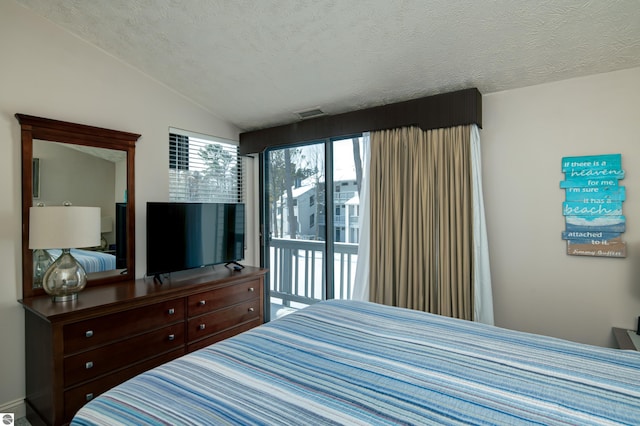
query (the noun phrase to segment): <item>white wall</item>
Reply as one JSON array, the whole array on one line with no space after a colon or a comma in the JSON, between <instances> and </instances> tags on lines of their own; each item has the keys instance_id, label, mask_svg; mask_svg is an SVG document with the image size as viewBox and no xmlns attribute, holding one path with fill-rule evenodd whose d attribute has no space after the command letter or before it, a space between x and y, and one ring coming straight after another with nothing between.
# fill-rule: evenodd
<instances>
[{"instance_id":1,"label":"white wall","mask_svg":"<svg viewBox=\"0 0 640 426\"><path fill-rule=\"evenodd\" d=\"M20 131L15 112L142 134L136 148L136 275L141 276L145 268L145 209L147 201L168 200L168 130L170 126L236 140L240 130L218 118L155 81L55 26L11 1L0 1L0 153L0 272L0 342L0 412L20 411L25 393L24 374L24 320L22 308L17 302L21 295L21 204Z\"/></svg>"},{"instance_id":2,"label":"white wall","mask_svg":"<svg viewBox=\"0 0 640 426\"><path fill-rule=\"evenodd\" d=\"M617 326L635 329L640 304L640 68L574 79L483 96L483 129L481 134L485 203L491 261L496 325L604 346L614 345L610 327ZM596 155L622 153L622 166L627 175L620 183L626 187L627 199L623 204L623 212L627 219L627 229L622 238L627 244L627 259L568 256L561 234L565 227L561 204L565 195L558 185L564 178L560 163L563 156Z\"/></svg>"}]
</instances>

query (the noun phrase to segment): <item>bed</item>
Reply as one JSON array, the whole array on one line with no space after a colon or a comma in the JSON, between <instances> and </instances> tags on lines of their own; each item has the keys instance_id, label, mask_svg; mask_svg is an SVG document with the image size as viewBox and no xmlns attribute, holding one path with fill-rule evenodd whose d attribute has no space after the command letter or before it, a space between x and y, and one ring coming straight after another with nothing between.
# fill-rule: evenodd
<instances>
[{"instance_id":1,"label":"bed","mask_svg":"<svg viewBox=\"0 0 640 426\"><path fill-rule=\"evenodd\" d=\"M108 271L116 269L116 256L108 253L97 251L77 249L71 249L71 254L82 266L84 268L86 273L90 273ZM55 261L61 254L61 249L48 249L47 251Z\"/></svg>"},{"instance_id":2,"label":"bed","mask_svg":"<svg viewBox=\"0 0 640 426\"><path fill-rule=\"evenodd\" d=\"M235 425L414 424L465 424L506 425L529 424L564 425L640 424L640 353L592 346L404 309L363 302L332 300L316 304L148 371L108 391L87 404L74 417L72 425L164 424L171 425Z\"/></svg>"}]
</instances>

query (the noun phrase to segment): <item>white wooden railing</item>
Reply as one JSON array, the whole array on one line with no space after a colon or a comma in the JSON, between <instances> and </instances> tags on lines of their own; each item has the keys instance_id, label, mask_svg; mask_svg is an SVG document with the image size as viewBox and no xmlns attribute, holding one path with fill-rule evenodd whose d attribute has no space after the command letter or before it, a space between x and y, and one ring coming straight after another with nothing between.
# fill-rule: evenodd
<instances>
[{"instance_id":1,"label":"white wooden railing","mask_svg":"<svg viewBox=\"0 0 640 426\"><path fill-rule=\"evenodd\" d=\"M326 278L325 242L293 239L270 239L270 297L281 305L294 308L309 305L324 299L324 285ZM334 298L343 299L350 299L352 295L357 257L358 244L342 243L334 243L333 283L334 287Z\"/></svg>"}]
</instances>

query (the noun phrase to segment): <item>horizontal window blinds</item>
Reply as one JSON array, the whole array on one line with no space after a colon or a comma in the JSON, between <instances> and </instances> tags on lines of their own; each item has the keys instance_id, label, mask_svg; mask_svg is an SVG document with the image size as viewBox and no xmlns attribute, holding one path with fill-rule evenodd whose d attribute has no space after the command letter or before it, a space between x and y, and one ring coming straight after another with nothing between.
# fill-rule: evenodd
<instances>
[{"instance_id":1,"label":"horizontal window blinds","mask_svg":"<svg viewBox=\"0 0 640 426\"><path fill-rule=\"evenodd\" d=\"M201 135L175 129L170 129L169 142L169 197L171 202L205 202L238 203L243 201L243 192L242 163L239 155L237 142L205 135Z\"/></svg>"}]
</instances>

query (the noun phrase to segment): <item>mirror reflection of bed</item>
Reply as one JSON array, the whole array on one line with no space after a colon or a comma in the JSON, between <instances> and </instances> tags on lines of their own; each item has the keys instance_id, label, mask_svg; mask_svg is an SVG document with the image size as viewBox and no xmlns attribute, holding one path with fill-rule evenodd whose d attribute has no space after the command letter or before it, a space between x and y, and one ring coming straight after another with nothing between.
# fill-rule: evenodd
<instances>
[{"instance_id":1,"label":"mirror reflection of bed","mask_svg":"<svg viewBox=\"0 0 640 426\"><path fill-rule=\"evenodd\" d=\"M71 249L71 254L83 267L86 273L94 273L108 271L116 269L116 256L110 253L96 250ZM62 251L61 249L48 249L47 251L54 261L59 257Z\"/></svg>"},{"instance_id":2,"label":"mirror reflection of bed","mask_svg":"<svg viewBox=\"0 0 640 426\"><path fill-rule=\"evenodd\" d=\"M61 205L66 202L70 202L74 205L100 207L101 211L101 232L102 242L100 246L80 249L72 249L72 254L84 268L90 278L96 278L122 272L126 267L126 217L127 155L125 151L46 141L33 140L33 157L39 159L38 189L34 192L33 205L43 204L49 206ZM60 254L60 250L47 250L53 261ZM34 260L34 271L38 268Z\"/></svg>"}]
</instances>

